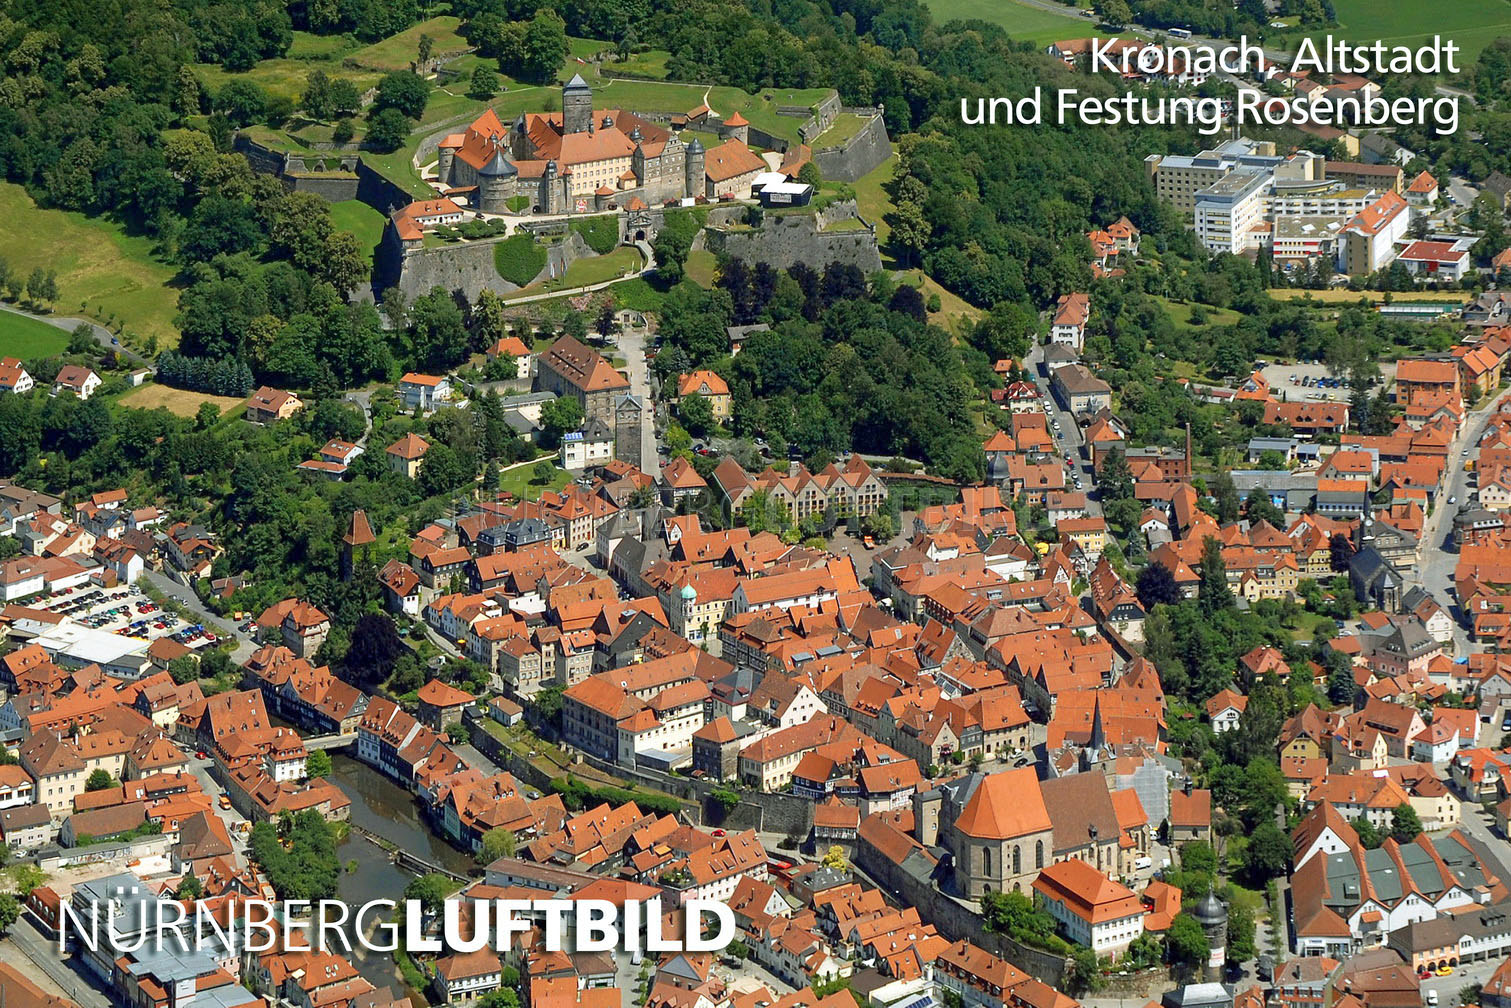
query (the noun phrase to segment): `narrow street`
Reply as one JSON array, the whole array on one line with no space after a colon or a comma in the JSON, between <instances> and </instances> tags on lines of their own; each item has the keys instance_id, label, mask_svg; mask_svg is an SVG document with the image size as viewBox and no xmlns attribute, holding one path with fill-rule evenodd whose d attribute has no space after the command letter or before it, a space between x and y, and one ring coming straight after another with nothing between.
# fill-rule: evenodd
<instances>
[{"instance_id":1,"label":"narrow street","mask_svg":"<svg viewBox=\"0 0 1511 1008\"><path fill-rule=\"evenodd\" d=\"M618 347L625 360L625 372L629 381L632 393L641 399L643 406L643 416L641 436L641 469L654 477L659 470L655 428L654 403L651 392L649 373L649 363L645 355L649 334L645 326L622 326L618 342Z\"/></svg>"},{"instance_id":2,"label":"narrow street","mask_svg":"<svg viewBox=\"0 0 1511 1008\"><path fill-rule=\"evenodd\" d=\"M1432 514L1426 519L1421 544L1423 558L1418 567L1415 580L1429 591L1456 619L1454 630L1457 655L1465 655L1470 651L1467 630L1457 619L1461 616L1453 591L1453 578L1458 558L1452 539L1452 517L1469 498L1471 490L1464 462L1478 457L1477 444L1502 397L1497 396L1467 416L1456 440L1450 445L1448 463L1450 475ZM1470 452L1467 457L1462 454L1466 448Z\"/></svg>"},{"instance_id":3,"label":"narrow street","mask_svg":"<svg viewBox=\"0 0 1511 1008\"><path fill-rule=\"evenodd\" d=\"M1083 454L1084 440L1083 433L1074 416L1063 408L1053 395L1047 375L1041 373L1044 347L1036 343L1025 357L1024 366L1032 375L1034 383L1039 388L1045 411L1052 424L1058 422L1060 429L1058 433L1053 432L1057 446L1065 458L1071 461L1082 482L1081 489L1086 495L1086 512L1088 517L1101 517L1103 508L1095 495L1095 480L1091 459Z\"/></svg>"}]
</instances>

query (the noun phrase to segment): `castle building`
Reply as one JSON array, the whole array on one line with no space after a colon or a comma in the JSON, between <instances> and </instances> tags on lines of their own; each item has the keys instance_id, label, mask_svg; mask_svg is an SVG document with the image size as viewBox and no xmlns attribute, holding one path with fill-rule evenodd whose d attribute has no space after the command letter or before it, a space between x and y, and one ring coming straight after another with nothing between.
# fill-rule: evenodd
<instances>
[{"instance_id":1,"label":"castle building","mask_svg":"<svg viewBox=\"0 0 1511 1008\"><path fill-rule=\"evenodd\" d=\"M670 200L707 195L710 183L705 171L705 149L696 137L685 144L671 130L623 110L594 110L590 86L577 74L562 89L562 113L523 113L506 129L492 109L487 110L463 132L445 136L438 146L438 176L448 195L473 197L476 208L485 213L581 213L627 206L636 198L650 207Z\"/></svg>"}]
</instances>

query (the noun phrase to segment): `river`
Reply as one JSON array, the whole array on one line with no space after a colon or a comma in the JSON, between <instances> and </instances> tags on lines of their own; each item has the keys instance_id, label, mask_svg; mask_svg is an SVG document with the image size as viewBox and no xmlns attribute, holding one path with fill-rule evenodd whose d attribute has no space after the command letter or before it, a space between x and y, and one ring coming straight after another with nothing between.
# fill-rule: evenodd
<instances>
[{"instance_id":1,"label":"river","mask_svg":"<svg viewBox=\"0 0 1511 1008\"><path fill-rule=\"evenodd\" d=\"M430 831L421 817L414 797L386 776L343 753L332 752L332 780L351 800L350 816L352 823L436 864L464 874L475 865L472 858ZM339 887L340 898L354 908L375 899L399 899L414 875L393 864L385 850L353 831L337 850L343 864L356 870L343 872ZM359 948L351 958L360 973L377 987L394 987L413 997L413 992L406 987L391 955L364 952Z\"/></svg>"}]
</instances>

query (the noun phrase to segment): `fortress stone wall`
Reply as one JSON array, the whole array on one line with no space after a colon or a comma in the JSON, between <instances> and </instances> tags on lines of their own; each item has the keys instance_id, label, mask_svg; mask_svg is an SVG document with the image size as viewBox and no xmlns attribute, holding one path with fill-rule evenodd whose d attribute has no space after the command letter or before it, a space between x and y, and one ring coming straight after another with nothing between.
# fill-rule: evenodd
<instances>
[{"instance_id":1,"label":"fortress stone wall","mask_svg":"<svg viewBox=\"0 0 1511 1008\"><path fill-rule=\"evenodd\" d=\"M892 146L882 117L879 113L871 116L858 133L842 146L815 150L812 156L824 179L845 182L854 182L868 174L885 161L892 154ZM876 111L872 110L846 110L851 111Z\"/></svg>"},{"instance_id":2,"label":"fortress stone wall","mask_svg":"<svg viewBox=\"0 0 1511 1008\"><path fill-rule=\"evenodd\" d=\"M855 202L846 200L837 202L816 213L790 212L764 214L759 228L710 225L703 232L704 247L715 254L744 259L748 262L766 262L779 269L787 269L800 262L818 271L832 263L852 264L867 273L881 269L881 258L873 224L846 230L825 230L835 224L860 219Z\"/></svg>"}]
</instances>

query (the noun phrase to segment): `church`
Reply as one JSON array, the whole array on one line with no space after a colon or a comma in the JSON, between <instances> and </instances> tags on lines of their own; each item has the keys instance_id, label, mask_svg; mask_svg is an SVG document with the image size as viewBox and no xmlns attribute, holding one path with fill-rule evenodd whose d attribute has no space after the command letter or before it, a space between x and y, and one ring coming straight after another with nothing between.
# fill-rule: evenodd
<instances>
[{"instance_id":1,"label":"church","mask_svg":"<svg viewBox=\"0 0 1511 1008\"><path fill-rule=\"evenodd\" d=\"M576 74L562 89L561 113L522 113L507 130L492 109L487 110L463 132L446 136L438 145L438 178L449 196L467 198L481 213L584 213L618 208L641 209L689 197L723 197L749 194L749 180L767 168L761 158L747 147L738 129L729 131L729 138L709 153L696 136L685 144L673 131L622 109L594 111L591 88ZM710 153L718 169L711 174L706 167Z\"/></svg>"}]
</instances>

